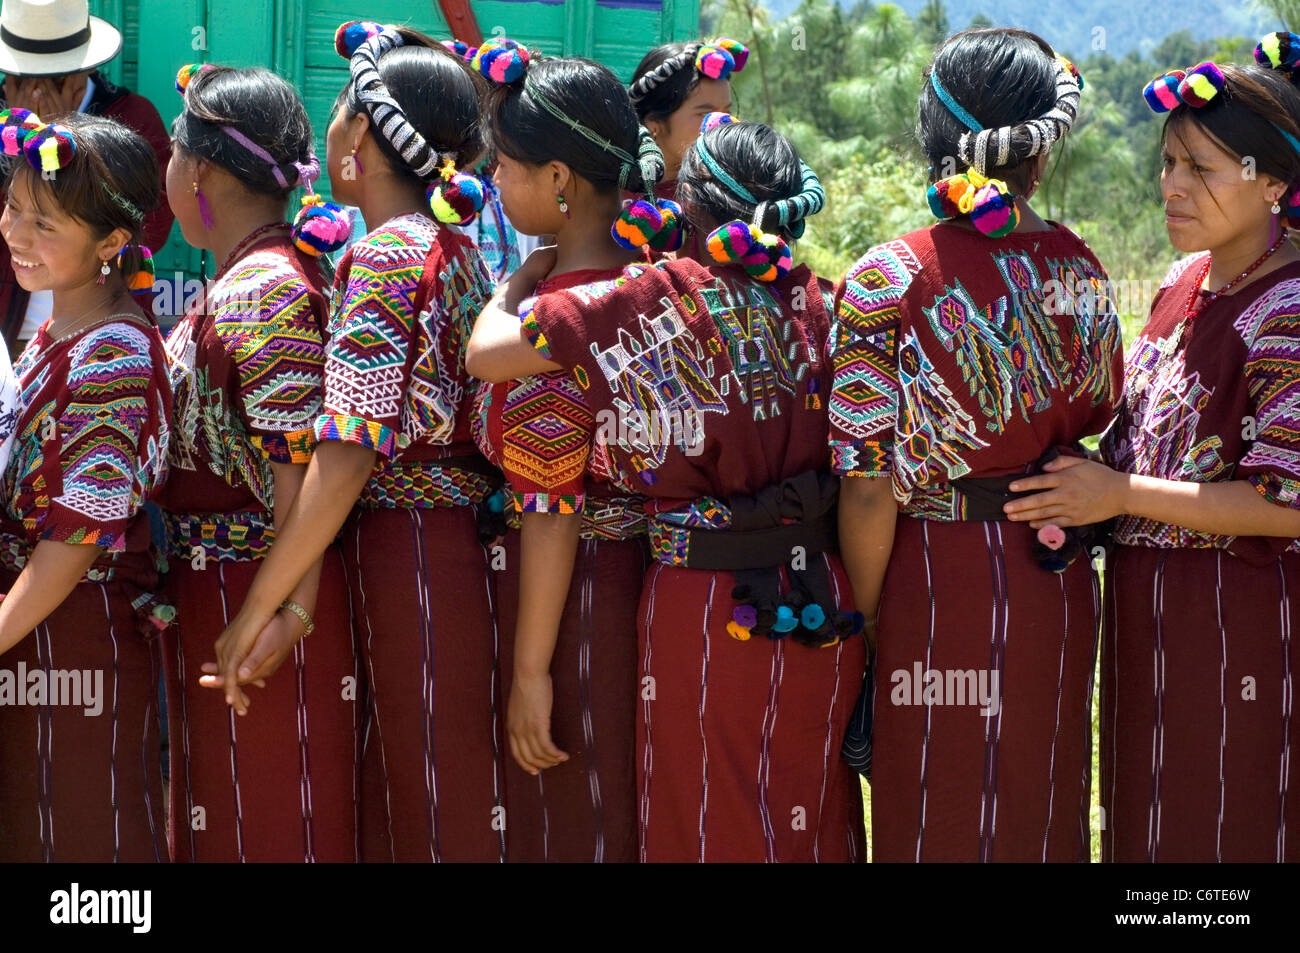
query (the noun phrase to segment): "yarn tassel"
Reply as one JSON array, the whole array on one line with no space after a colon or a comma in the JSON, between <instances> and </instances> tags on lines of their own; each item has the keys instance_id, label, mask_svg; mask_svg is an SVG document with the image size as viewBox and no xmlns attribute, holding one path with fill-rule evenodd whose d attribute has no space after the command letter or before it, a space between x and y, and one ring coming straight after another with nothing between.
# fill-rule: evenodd
<instances>
[{"instance_id":1,"label":"yarn tassel","mask_svg":"<svg viewBox=\"0 0 1300 953\"><path fill-rule=\"evenodd\" d=\"M201 220L206 229L211 229L215 226L210 206L205 196L199 188L195 193L198 204Z\"/></svg>"}]
</instances>

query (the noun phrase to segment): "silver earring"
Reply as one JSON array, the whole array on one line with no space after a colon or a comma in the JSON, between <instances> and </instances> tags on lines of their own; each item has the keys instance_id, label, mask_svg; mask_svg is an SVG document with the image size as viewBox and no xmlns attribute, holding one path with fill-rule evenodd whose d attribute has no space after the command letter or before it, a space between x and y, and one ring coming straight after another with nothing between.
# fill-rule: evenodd
<instances>
[{"instance_id":1,"label":"silver earring","mask_svg":"<svg viewBox=\"0 0 1300 953\"><path fill-rule=\"evenodd\" d=\"M1279 200L1275 199L1272 204L1271 209L1272 214L1276 215L1280 213L1281 209L1279 202Z\"/></svg>"}]
</instances>

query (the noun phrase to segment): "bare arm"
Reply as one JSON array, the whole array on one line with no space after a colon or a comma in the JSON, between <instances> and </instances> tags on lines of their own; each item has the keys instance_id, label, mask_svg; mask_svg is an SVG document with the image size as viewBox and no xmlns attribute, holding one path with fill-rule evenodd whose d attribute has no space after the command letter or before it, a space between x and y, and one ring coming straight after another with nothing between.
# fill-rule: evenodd
<instances>
[{"instance_id":1,"label":"bare arm","mask_svg":"<svg viewBox=\"0 0 1300 953\"><path fill-rule=\"evenodd\" d=\"M507 714L507 725L512 754L520 765L531 774L568 760L568 755L556 747L551 739L550 722L553 700L550 668L571 580L581 525L581 515L524 513L521 527L520 588L513 675Z\"/></svg>"},{"instance_id":2,"label":"bare arm","mask_svg":"<svg viewBox=\"0 0 1300 953\"><path fill-rule=\"evenodd\" d=\"M104 550L98 546L43 540L37 544L13 587L0 604L0 655L12 648L49 616L67 597Z\"/></svg>"},{"instance_id":3,"label":"bare arm","mask_svg":"<svg viewBox=\"0 0 1300 953\"><path fill-rule=\"evenodd\" d=\"M852 586L857 609L870 621L876 618L884 577L891 555L898 509L892 490L892 480L887 474L875 477L844 477L841 481L838 517L841 556ZM871 625L867 629L869 642L874 640Z\"/></svg>"},{"instance_id":4,"label":"bare arm","mask_svg":"<svg viewBox=\"0 0 1300 953\"><path fill-rule=\"evenodd\" d=\"M257 637L289 595L308 583L309 571L317 577L309 583L313 591L318 580L321 557L342 526L373 469L376 455L373 450L348 441L328 440L318 444L283 526L277 518L277 540L260 568L240 610L217 642L218 675L222 678L228 703L241 715L246 713L247 702L239 697L238 680L247 680L253 671L245 663Z\"/></svg>"},{"instance_id":5,"label":"bare arm","mask_svg":"<svg viewBox=\"0 0 1300 953\"><path fill-rule=\"evenodd\" d=\"M1098 522L1120 514L1139 516L1205 533L1244 536L1300 537L1300 511L1269 502L1246 480L1200 483L1170 480L1117 472L1101 464L1077 458L1064 457L1045 465L1045 473L1012 482L1012 491L1045 491L1007 504L1004 508L1012 520L1027 521L1036 529L1048 523L1067 526Z\"/></svg>"}]
</instances>

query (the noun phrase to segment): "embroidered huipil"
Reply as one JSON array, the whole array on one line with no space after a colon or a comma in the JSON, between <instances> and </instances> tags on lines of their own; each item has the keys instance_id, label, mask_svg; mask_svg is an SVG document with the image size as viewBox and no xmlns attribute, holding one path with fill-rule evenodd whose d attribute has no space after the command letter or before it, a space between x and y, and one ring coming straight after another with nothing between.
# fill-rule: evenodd
<instances>
[{"instance_id":1,"label":"embroidered huipil","mask_svg":"<svg viewBox=\"0 0 1300 953\"><path fill-rule=\"evenodd\" d=\"M503 471L509 484L511 505L507 509L507 520L514 524L523 512L583 513L583 537L616 539L645 533L643 500L638 494L621 493L609 482L607 433L600 428L571 372L558 371L503 383L479 385L472 424L474 439L483 454ZM522 304L526 310L538 296L593 282L617 280L623 270L586 269L539 282L532 297Z\"/></svg>"},{"instance_id":2,"label":"embroidered huipil","mask_svg":"<svg viewBox=\"0 0 1300 953\"><path fill-rule=\"evenodd\" d=\"M1049 448L1104 429L1122 386L1119 323L1108 298L1106 274L1084 241L1057 224L1051 231L1014 233L996 240L952 224L937 224L875 247L851 269L840 292L830 343L833 382L829 405L833 469L841 476L888 476L905 514L939 520L962 519L965 500L949 481L964 476L994 476L1020 471Z\"/></svg>"},{"instance_id":3,"label":"embroidered huipil","mask_svg":"<svg viewBox=\"0 0 1300 953\"><path fill-rule=\"evenodd\" d=\"M521 311L521 321L534 346L551 360L572 367L571 375L605 437L601 468L616 486L645 496L652 550L659 561L682 566L688 561L689 529L723 529L730 525L729 496L755 493L792 475L825 466L826 417L822 402L827 383L821 348L827 332L829 300L815 278L802 265L781 281L762 286L736 268L706 268L689 257L626 269L623 278L602 281L539 298ZM592 320L599 309L609 309L610 320Z\"/></svg>"},{"instance_id":4,"label":"embroidered huipil","mask_svg":"<svg viewBox=\"0 0 1300 953\"><path fill-rule=\"evenodd\" d=\"M313 427L323 405L324 367L325 279L317 262L296 249L285 234L263 239L223 274L216 276L206 291L207 309L198 300L170 333L166 345L174 398L175 432L169 453L172 475L160 501L167 513L169 553L187 559L197 545L212 559L262 558L274 540L272 463L308 463L315 443Z\"/></svg>"},{"instance_id":5,"label":"embroidered huipil","mask_svg":"<svg viewBox=\"0 0 1300 953\"><path fill-rule=\"evenodd\" d=\"M86 578L107 580L120 554L147 552L150 539L148 520L139 519L141 507L155 494L167 475L170 400L162 341L156 330L126 321L112 321L62 341L52 341L45 326L40 329L15 364L23 408L4 478L4 563L20 570L31 548L42 540L99 545L108 551Z\"/></svg>"},{"instance_id":6,"label":"embroidered huipil","mask_svg":"<svg viewBox=\"0 0 1300 953\"><path fill-rule=\"evenodd\" d=\"M1126 355L1127 386L1146 378L1142 391L1130 393L1100 445L1106 462L1118 470L1178 481L1207 482L1245 479L1268 501L1289 508L1300 507L1300 264L1286 265L1228 296L1217 298L1194 315L1174 352L1161 361L1162 345L1172 343L1206 259L1204 253L1179 260L1167 274L1153 302L1149 321ZM1227 549L1247 559L1275 557L1279 552L1300 552L1300 540L1209 534L1136 516L1119 516L1114 540L1125 545L1161 548Z\"/></svg>"},{"instance_id":7,"label":"embroidered huipil","mask_svg":"<svg viewBox=\"0 0 1300 953\"><path fill-rule=\"evenodd\" d=\"M369 507L422 507L478 503L494 489L493 476L475 471L469 457L476 456L469 425L472 389L464 368L464 350L478 313L491 295L491 283L481 256L470 240L420 214L408 214L391 219L354 244L341 262L334 282L326 366L325 405L314 426L317 440L348 440L377 451L377 467L361 493L360 504ZM455 465L439 466L437 461L455 459Z\"/></svg>"}]
</instances>

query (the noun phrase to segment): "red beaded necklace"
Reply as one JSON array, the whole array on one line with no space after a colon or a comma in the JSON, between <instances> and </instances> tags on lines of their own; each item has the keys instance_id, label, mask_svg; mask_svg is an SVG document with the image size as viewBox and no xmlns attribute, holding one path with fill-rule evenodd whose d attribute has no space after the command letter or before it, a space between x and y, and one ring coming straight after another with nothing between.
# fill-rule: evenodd
<instances>
[{"instance_id":1,"label":"red beaded necklace","mask_svg":"<svg viewBox=\"0 0 1300 953\"><path fill-rule=\"evenodd\" d=\"M1267 261L1287 241L1288 229L1283 228L1277 240L1243 272L1216 291L1210 292L1201 288L1213 260L1208 256L1190 293L1184 311L1184 321L1189 321L1195 312L1193 308L1198 295L1205 295L1200 310L1241 283Z\"/></svg>"}]
</instances>

